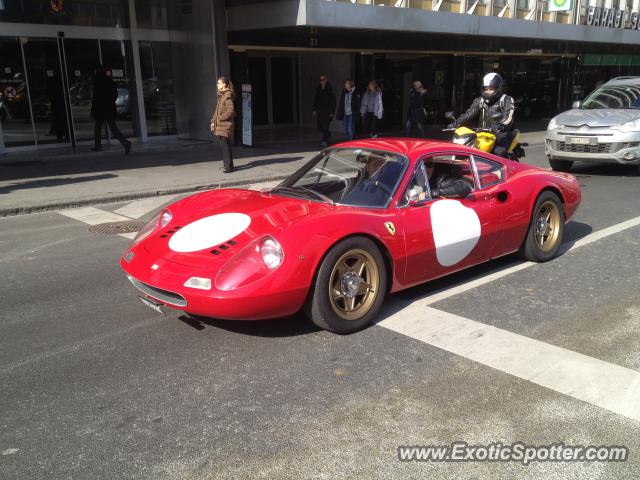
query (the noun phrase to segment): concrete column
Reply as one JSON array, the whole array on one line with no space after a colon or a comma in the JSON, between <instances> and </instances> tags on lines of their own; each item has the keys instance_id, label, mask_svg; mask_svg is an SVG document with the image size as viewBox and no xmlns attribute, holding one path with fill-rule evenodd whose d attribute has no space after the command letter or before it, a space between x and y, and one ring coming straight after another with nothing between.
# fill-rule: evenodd
<instances>
[{"instance_id":1,"label":"concrete column","mask_svg":"<svg viewBox=\"0 0 640 480\"><path fill-rule=\"evenodd\" d=\"M180 43L175 50L174 67L180 74L176 79L176 110L179 128L178 135L203 140L214 140L209 129L211 114L217 99L216 86L216 78L221 75L229 76L236 87L237 96L239 97L242 79L236 79L231 75L227 40L225 0L193 0L191 14L181 16L179 27L181 38Z\"/></svg>"}]
</instances>

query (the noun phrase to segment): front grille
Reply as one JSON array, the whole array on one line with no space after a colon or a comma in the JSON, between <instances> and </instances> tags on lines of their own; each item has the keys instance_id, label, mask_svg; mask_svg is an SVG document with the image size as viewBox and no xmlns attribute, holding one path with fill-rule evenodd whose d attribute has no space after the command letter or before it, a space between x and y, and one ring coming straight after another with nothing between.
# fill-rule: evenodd
<instances>
[{"instance_id":1,"label":"front grille","mask_svg":"<svg viewBox=\"0 0 640 480\"><path fill-rule=\"evenodd\" d=\"M181 307L187 306L187 302L185 298L179 294L152 286L139 281L128 274L127 277L132 284L138 289L147 295L160 301Z\"/></svg>"},{"instance_id":2,"label":"front grille","mask_svg":"<svg viewBox=\"0 0 640 480\"><path fill-rule=\"evenodd\" d=\"M614 153L620 149L620 144L612 143L601 143L594 145L588 145L572 144L561 141L551 140L551 148L556 151L576 153L584 153L603 154Z\"/></svg>"}]
</instances>

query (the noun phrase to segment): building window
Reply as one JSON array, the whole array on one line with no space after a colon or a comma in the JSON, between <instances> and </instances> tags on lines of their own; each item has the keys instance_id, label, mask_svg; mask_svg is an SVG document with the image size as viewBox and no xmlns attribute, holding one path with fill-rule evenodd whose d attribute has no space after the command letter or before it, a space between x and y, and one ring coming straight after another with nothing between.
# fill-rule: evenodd
<instances>
[{"instance_id":1,"label":"building window","mask_svg":"<svg viewBox=\"0 0 640 480\"><path fill-rule=\"evenodd\" d=\"M4 7L0 9L0 22L16 22L104 27L129 27L127 0L102 0L98 1L82 0L67 1L55 0L1 0Z\"/></svg>"}]
</instances>

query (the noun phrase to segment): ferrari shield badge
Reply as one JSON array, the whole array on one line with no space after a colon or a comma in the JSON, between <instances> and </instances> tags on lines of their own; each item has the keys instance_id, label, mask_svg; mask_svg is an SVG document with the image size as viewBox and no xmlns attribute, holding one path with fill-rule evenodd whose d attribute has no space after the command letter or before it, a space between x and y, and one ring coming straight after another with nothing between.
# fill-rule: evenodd
<instances>
[{"instance_id":1,"label":"ferrari shield badge","mask_svg":"<svg viewBox=\"0 0 640 480\"><path fill-rule=\"evenodd\" d=\"M387 229L391 235L395 235L396 230L394 224L391 222L385 222L384 224Z\"/></svg>"}]
</instances>

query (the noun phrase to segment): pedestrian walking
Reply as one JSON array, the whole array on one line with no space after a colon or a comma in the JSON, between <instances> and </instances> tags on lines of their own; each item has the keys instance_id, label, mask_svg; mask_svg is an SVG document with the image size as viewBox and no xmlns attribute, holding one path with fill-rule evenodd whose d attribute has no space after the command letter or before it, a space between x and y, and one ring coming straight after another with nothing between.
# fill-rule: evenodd
<instances>
[{"instance_id":1,"label":"pedestrian walking","mask_svg":"<svg viewBox=\"0 0 640 480\"><path fill-rule=\"evenodd\" d=\"M217 81L217 101L212 115L210 128L212 133L218 138L222 149L223 159L223 169L224 173L230 173L234 170L232 154L230 142L230 138L234 129L235 109L235 91L232 83L226 76L220 76Z\"/></svg>"},{"instance_id":2,"label":"pedestrian walking","mask_svg":"<svg viewBox=\"0 0 640 480\"><path fill-rule=\"evenodd\" d=\"M418 131L419 135L422 139L425 135L425 131L424 126L426 119L427 95L427 91L419 80L414 81L411 89L409 93L409 104L407 114L407 119L405 127L405 131L406 137L410 137L414 126Z\"/></svg>"},{"instance_id":3,"label":"pedestrian walking","mask_svg":"<svg viewBox=\"0 0 640 480\"><path fill-rule=\"evenodd\" d=\"M313 113L317 120L317 125L318 129L321 133L321 142L320 144L323 148L327 146L331 137L330 126L332 120L336 109L335 98L332 87L328 80L327 76L323 74L319 78L319 84L316 88L312 109Z\"/></svg>"},{"instance_id":4,"label":"pedestrian walking","mask_svg":"<svg viewBox=\"0 0 640 480\"><path fill-rule=\"evenodd\" d=\"M94 139L95 145L92 151L99 151L102 149L101 144L102 127L105 122L113 136L121 143L125 150L125 154L129 153L131 146L131 142L127 140L118 128L115 122L116 114L116 107L115 102L118 96L117 89L115 83L109 75L107 75L107 69L101 65L97 69L93 81L93 90L92 103L90 115L94 120Z\"/></svg>"},{"instance_id":5,"label":"pedestrian walking","mask_svg":"<svg viewBox=\"0 0 640 480\"><path fill-rule=\"evenodd\" d=\"M336 119L344 122L345 133L346 133L348 140L353 140L355 133L355 129L360 117L361 99L360 95L355 88L353 80L346 80L344 84L344 88L342 92L338 108Z\"/></svg>"},{"instance_id":6,"label":"pedestrian walking","mask_svg":"<svg viewBox=\"0 0 640 480\"><path fill-rule=\"evenodd\" d=\"M361 114L363 118L364 128L365 133L374 138L378 137L377 122L382 119L383 113L382 93L376 81L372 80L368 85L367 90L363 96L361 104Z\"/></svg>"}]
</instances>

